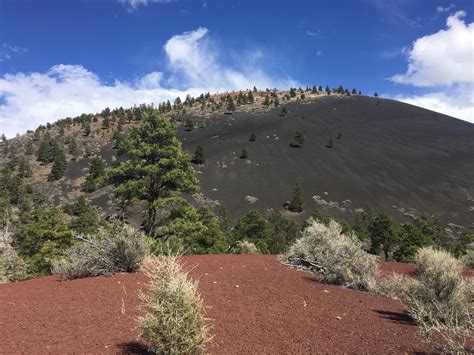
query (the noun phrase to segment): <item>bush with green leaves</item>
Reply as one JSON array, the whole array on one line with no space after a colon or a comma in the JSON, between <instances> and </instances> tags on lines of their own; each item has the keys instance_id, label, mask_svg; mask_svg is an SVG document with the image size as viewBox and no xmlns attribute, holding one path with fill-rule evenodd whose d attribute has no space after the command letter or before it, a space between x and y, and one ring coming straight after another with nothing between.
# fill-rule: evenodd
<instances>
[{"instance_id":1,"label":"bush with green leaves","mask_svg":"<svg viewBox=\"0 0 474 355\"><path fill-rule=\"evenodd\" d=\"M474 327L472 317L474 310L474 280L462 276L463 264L448 252L430 247L423 247L417 253L415 259L417 274L416 279L401 275L396 275L382 283L381 291L389 296L395 296L401 299L407 307L409 314L418 323L426 341L440 351L454 353L469 353L473 351L472 342Z\"/></svg>"},{"instance_id":2,"label":"bush with green leaves","mask_svg":"<svg viewBox=\"0 0 474 355\"><path fill-rule=\"evenodd\" d=\"M290 248L284 260L285 263L309 269L320 274L324 282L342 285L356 290L373 291L377 290L378 268L378 261L377 257L369 254L362 249L362 244L355 234L352 233L342 234L342 227L336 222L332 220L328 225L323 224L310 219L307 227L303 230L302 235Z\"/></svg>"},{"instance_id":3,"label":"bush with green leaves","mask_svg":"<svg viewBox=\"0 0 474 355\"><path fill-rule=\"evenodd\" d=\"M474 243L471 243L467 245L465 254L463 255L461 259L466 267L470 268L474 268Z\"/></svg>"},{"instance_id":4,"label":"bush with green leaves","mask_svg":"<svg viewBox=\"0 0 474 355\"><path fill-rule=\"evenodd\" d=\"M64 252L64 258L53 262L53 273L61 275L64 280L103 275L112 275L121 272L134 272L139 270L148 250L146 241L144 235L139 231L128 225L115 221L106 228L101 228L97 236L87 235L76 235L77 243L71 248Z\"/></svg>"},{"instance_id":5,"label":"bush with green leaves","mask_svg":"<svg viewBox=\"0 0 474 355\"><path fill-rule=\"evenodd\" d=\"M147 292L140 294L146 314L138 319L140 329L143 337L151 351L158 354L205 354L207 346L211 339L209 327L206 325L205 306L201 296L198 292L198 281L192 281L176 256L162 256L149 262L145 267L145 272L149 280Z\"/></svg>"}]
</instances>

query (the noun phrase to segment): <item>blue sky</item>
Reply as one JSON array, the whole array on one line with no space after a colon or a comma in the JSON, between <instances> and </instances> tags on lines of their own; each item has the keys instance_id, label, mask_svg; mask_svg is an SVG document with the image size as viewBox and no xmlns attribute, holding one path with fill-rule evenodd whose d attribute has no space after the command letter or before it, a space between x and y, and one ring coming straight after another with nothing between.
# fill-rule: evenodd
<instances>
[{"instance_id":1,"label":"blue sky","mask_svg":"<svg viewBox=\"0 0 474 355\"><path fill-rule=\"evenodd\" d=\"M473 122L474 42L474 1L432 0L258 1L208 0L191 1L181 0L0 0L0 129L9 135L35 128L38 124L83 112L96 112L107 106L128 106L142 102L156 102L188 93L242 89L249 87L288 87L292 85L325 85L355 88L371 95L376 91L386 96L422 106Z\"/></svg>"}]
</instances>

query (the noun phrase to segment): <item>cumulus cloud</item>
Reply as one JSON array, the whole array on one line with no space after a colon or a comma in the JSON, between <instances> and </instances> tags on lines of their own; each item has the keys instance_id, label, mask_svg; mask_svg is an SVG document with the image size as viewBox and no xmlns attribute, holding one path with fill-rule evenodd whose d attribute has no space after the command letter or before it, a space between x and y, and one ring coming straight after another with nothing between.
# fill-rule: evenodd
<instances>
[{"instance_id":1,"label":"cumulus cloud","mask_svg":"<svg viewBox=\"0 0 474 355\"><path fill-rule=\"evenodd\" d=\"M405 50L408 62L407 73L395 75L390 78L393 82L418 87L423 87L427 92L419 95L397 96L396 99L469 121L474 123L474 72L473 68L474 48L474 23L467 24L461 19L467 14L463 11L459 11L447 18L447 28L436 33L419 38L413 44L411 48Z\"/></svg>"},{"instance_id":2,"label":"cumulus cloud","mask_svg":"<svg viewBox=\"0 0 474 355\"><path fill-rule=\"evenodd\" d=\"M447 18L447 30L442 30L434 34L422 37L416 40L411 48L406 51L408 55L408 68L406 73L396 75L391 78L394 82L399 83L408 84L421 87L427 87L437 85L450 85L456 83L474 83L473 59L474 51L474 23L467 24L461 19L467 14L463 11L459 11Z\"/></svg>"},{"instance_id":3,"label":"cumulus cloud","mask_svg":"<svg viewBox=\"0 0 474 355\"><path fill-rule=\"evenodd\" d=\"M73 117L83 113L98 112L107 107L113 108L122 106L127 107L143 103L153 103L157 104L166 100L173 100L179 96L183 98L188 94L196 96L204 92L212 92L245 89L255 86L262 88L295 86L299 84L290 79L274 80L264 71L251 65L239 70L222 64L215 55L219 50L206 39L209 31L203 27L193 31L174 36L165 44L164 48L169 64L168 72L162 71L154 71L128 82L116 81L112 84L105 84L99 76L80 65L55 65L45 72L6 74L0 78L0 130L10 137L43 124L67 117Z\"/></svg>"},{"instance_id":4,"label":"cumulus cloud","mask_svg":"<svg viewBox=\"0 0 474 355\"><path fill-rule=\"evenodd\" d=\"M449 90L437 91L419 95L407 96L399 95L394 97L394 99L441 113L454 117L462 119L469 122L474 123L474 85L470 84L456 86L456 87Z\"/></svg>"},{"instance_id":5,"label":"cumulus cloud","mask_svg":"<svg viewBox=\"0 0 474 355\"><path fill-rule=\"evenodd\" d=\"M197 30L188 32L174 36L168 40L164 47L165 52L169 61L172 74L169 80L170 83L180 82L184 82L191 86L203 86L214 92L232 89L241 89L250 88L255 85L259 87L284 87L295 85L295 81L290 79L276 80L268 76L258 65L259 61L263 56L260 50L255 52L258 54L248 53L245 58L240 58L240 63L245 62L245 66L238 70L222 65L218 59L219 49L207 38L208 30L205 28L198 28Z\"/></svg>"}]
</instances>

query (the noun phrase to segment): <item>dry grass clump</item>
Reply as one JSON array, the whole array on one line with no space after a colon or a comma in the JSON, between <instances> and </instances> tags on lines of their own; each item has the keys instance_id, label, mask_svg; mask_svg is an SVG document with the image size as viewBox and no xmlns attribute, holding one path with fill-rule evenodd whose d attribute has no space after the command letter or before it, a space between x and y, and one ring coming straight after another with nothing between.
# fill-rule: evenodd
<instances>
[{"instance_id":1,"label":"dry grass clump","mask_svg":"<svg viewBox=\"0 0 474 355\"><path fill-rule=\"evenodd\" d=\"M474 309L474 285L473 281L462 276L463 264L449 253L445 251L427 247L419 250L416 256L417 279L411 279L405 276L396 275L383 283L382 289L387 295L400 297L405 304L411 316L419 325L427 341L438 350L448 352L469 352L473 350L473 325L472 316Z\"/></svg>"},{"instance_id":2,"label":"dry grass clump","mask_svg":"<svg viewBox=\"0 0 474 355\"><path fill-rule=\"evenodd\" d=\"M205 323L205 307L202 299L197 290L197 282L189 279L188 272L184 271L176 256L162 256L156 259L148 261L145 267L145 272L149 279L148 292L141 295L147 314L138 319L142 334L151 351L160 354L201 354L205 352L206 347L210 340L209 328Z\"/></svg>"},{"instance_id":3,"label":"dry grass clump","mask_svg":"<svg viewBox=\"0 0 474 355\"><path fill-rule=\"evenodd\" d=\"M233 250L234 253L239 254L256 254L258 253L258 249L255 245L254 243L244 240L242 241L238 241L232 250Z\"/></svg>"},{"instance_id":4,"label":"dry grass clump","mask_svg":"<svg viewBox=\"0 0 474 355\"><path fill-rule=\"evenodd\" d=\"M102 229L97 236L81 235L76 237L80 242L64 253L66 257L53 263L53 273L61 275L64 280L103 275L112 275L121 272L134 272L139 270L142 262L147 254L147 248L145 238L141 232L126 224L116 224L110 228Z\"/></svg>"},{"instance_id":5,"label":"dry grass clump","mask_svg":"<svg viewBox=\"0 0 474 355\"><path fill-rule=\"evenodd\" d=\"M377 257L369 254L363 250L361 242L353 233L342 234L342 227L336 222L331 220L328 226L311 219L308 227L304 229L302 237L297 240L290 248L288 253L285 258L284 262L320 273L324 282L341 285L355 290L374 291L377 289L378 270L378 264Z\"/></svg>"}]
</instances>

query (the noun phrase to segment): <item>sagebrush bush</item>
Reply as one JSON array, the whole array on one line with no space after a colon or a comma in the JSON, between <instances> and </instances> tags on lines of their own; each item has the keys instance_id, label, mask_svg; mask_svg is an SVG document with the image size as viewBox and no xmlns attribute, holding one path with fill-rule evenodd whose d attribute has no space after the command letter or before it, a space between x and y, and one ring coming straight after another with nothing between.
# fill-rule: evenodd
<instances>
[{"instance_id":1,"label":"sagebrush bush","mask_svg":"<svg viewBox=\"0 0 474 355\"><path fill-rule=\"evenodd\" d=\"M352 289L368 291L375 291L377 287L378 271L378 262L377 257L369 254L363 250L361 241L352 233L342 234L342 227L332 219L328 225L315 221L311 218L308 222L308 226L303 230L302 235L289 249L289 251L285 259L287 263L308 268L321 274L324 282L335 284L339 284Z\"/></svg>"},{"instance_id":2,"label":"sagebrush bush","mask_svg":"<svg viewBox=\"0 0 474 355\"><path fill-rule=\"evenodd\" d=\"M121 272L134 272L139 270L142 262L147 254L147 247L145 238L141 232L126 224L117 223L107 228L101 229L98 236L82 235L77 236L79 242L65 252L65 257L62 259L53 263L53 273L61 275L64 280L86 277L90 277L102 275L111 275Z\"/></svg>"},{"instance_id":3,"label":"sagebrush bush","mask_svg":"<svg viewBox=\"0 0 474 355\"><path fill-rule=\"evenodd\" d=\"M466 267L470 268L474 268L474 243L469 243L466 249L466 253L461 259Z\"/></svg>"},{"instance_id":4,"label":"sagebrush bush","mask_svg":"<svg viewBox=\"0 0 474 355\"><path fill-rule=\"evenodd\" d=\"M233 249L233 252L237 254L256 254L258 253L258 249L255 245L254 243L244 240L242 241L238 241Z\"/></svg>"},{"instance_id":5,"label":"sagebrush bush","mask_svg":"<svg viewBox=\"0 0 474 355\"><path fill-rule=\"evenodd\" d=\"M13 282L22 280L27 277L27 265L23 260L10 245L0 246L0 283Z\"/></svg>"},{"instance_id":6,"label":"sagebrush bush","mask_svg":"<svg viewBox=\"0 0 474 355\"><path fill-rule=\"evenodd\" d=\"M145 272L149 279L148 289L146 293L140 295L147 313L138 319L143 337L152 351L158 354L201 354L205 352L206 346L210 342L209 328L205 322L205 307L202 299L197 290L197 282L189 279L188 274L175 256L162 256L147 262Z\"/></svg>"},{"instance_id":7,"label":"sagebrush bush","mask_svg":"<svg viewBox=\"0 0 474 355\"><path fill-rule=\"evenodd\" d=\"M384 282L383 290L397 290L385 293L390 296L396 295L404 301L410 315L419 325L428 342L438 350L452 352L467 352L472 345L473 329L472 317L474 309L474 285L473 281L462 276L463 264L448 252L430 247L420 248L415 258L417 278L413 279L397 275Z\"/></svg>"}]
</instances>

